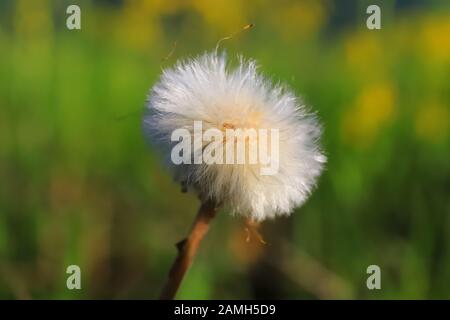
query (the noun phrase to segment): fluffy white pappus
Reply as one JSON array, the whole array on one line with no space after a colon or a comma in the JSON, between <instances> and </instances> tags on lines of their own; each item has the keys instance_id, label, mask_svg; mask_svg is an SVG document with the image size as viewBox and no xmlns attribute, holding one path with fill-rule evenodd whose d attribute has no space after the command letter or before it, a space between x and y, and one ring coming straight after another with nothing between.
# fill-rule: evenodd
<instances>
[{"instance_id":1,"label":"fluffy white pappus","mask_svg":"<svg viewBox=\"0 0 450 320\"><path fill-rule=\"evenodd\" d=\"M228 66L225 54L206 53L202 56L177 63L174 67L164 70L160 80L151 89L143 122L145 134L164 149L168 164L173 170L176 179L198 193L202 199L211 199L227 207L231 212L259 221L282 215L289 215L294 208L303 204L314 188L326 160L318 144L321 133L321 128L314 114L310 113L295 95L284 86L276 85L258 73L256 63L251 60L239 59L237 67ZM204 130L211 128L217 128L222 131L226 128L278 129L279 139L278 172L272 175L260 175L261 164L190 164L174 165L170 159L171 149L177 143L171 140L172 131L185 127L193 137L194 131L194 121L202 121ZM226 153L227 145L224 139L222 148ZM207 142L202 141L202 150Z\"/></svg>"}]
</instances>

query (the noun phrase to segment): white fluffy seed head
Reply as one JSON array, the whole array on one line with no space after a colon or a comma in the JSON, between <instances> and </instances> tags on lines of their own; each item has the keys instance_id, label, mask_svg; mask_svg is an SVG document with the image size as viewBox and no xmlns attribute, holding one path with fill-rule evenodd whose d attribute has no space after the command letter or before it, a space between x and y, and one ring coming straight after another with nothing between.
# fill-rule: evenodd
<instances>
[{"instance_id":1,"label":"white fluffy seed head","mask_svg":"<svg viewBox=\"0 0 450 320\"><path fill-rule=\"evenodd\" d=\"M143 123L146 134L162 148L167 157L167 163L173 169L176 180L198 193L203 200L211 199L226 206L231 212L259 221L281 215L287 215L306 200L314 187L326 160L318 145L321 129L314 115L310 114L291 91L279 85L274 85L258 73L255 62L240 59L237 68L228 67L225 55L207 53L197 58L177 63L175 67L164 70L162 77L150 91L147 108ZM264 129L278 129L279 135L278 173L271 175L260 175L261 164L190 164L174 165L170 159L171 149L176 142L171 141L172 131L183 127L193 135L195 121L202 121L203 129L216 128L223 131L225 127ZM227 148L224 141L223 149Z\"/></svg>"}]
</instances>

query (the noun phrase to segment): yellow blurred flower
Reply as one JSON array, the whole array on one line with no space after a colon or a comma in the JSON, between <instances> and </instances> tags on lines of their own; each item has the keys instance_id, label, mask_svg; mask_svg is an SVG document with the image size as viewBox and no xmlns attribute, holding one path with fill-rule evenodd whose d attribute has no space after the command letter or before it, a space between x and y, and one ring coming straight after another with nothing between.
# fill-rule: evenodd
<instances>
[{"instance_id":1,"label":"yellow blurred flower","mask_svg":"<svg viewBox=\"0 0 450 320\"><path fill-rule=\"evenodd\" d=\"M444 63L450 61L450 20L448 16L442 16L442 17L434 15L426 19L423 24L420 34L421 43L420 47L424 52L427 61L440 63Z\"/></svg>"},{"instance_id":2,"label":"yellow blurred flower","mask_svg":"<svg viewBox=\"0 0 450 320\"><path fill-rule=\"evenodd\" d=\"M159 34L160 28L157 22L157 15L160 14L161 8L157 7L158 2L139 0L141 1L134 1L126 2L118 18L121 22L114 23L117 40L125 46L140 50L148 50L155 41Z\"/></svg>"},{"instance_id":3,"label":"yellow blurred flower","mask_svg":"<svg viewBox=\"0 0 450 320\"><path fill-rule=\"evenodd\" d=\"M383 60L384 54L380 38L376 32L366 31L362 31L350 35L345 41L344 46L346 61L348 64L354 71L362 73L366 76L371 74L375 74L383 70L385 66Z\"/></svg>"},{"instance_id":4,"label":"yellow blurred flower","mask_svg":"<svg viewBox=\"0 0 450 320\"><path fill-rule=\"evenodd\" d=\"M343 139L348 142L360 146L365 146L371 144L383 127L393 118L395 109L395 93L392 85L385 83L381 83L364 88L357 97L354 106L347 111L343 118L342 125L342 129Z\"/></svg>"},{"instance_id":5,"label":"yellow blurred flower","mask_svg":"<svg viewBox=\"0 0 450 320\"><path fill-rule=\"evenodd\" d=\"M203 18L208 26L218 30L220 33L233 31L238 28L248 23L244 8L244 1L236 0L190 0L192 1L187 1Z\"/></svg>"},{"instance_id":6,"label":"yellow blurred flower","mask_svg":"<svg viewBox=\"0 0 450 320\"><path fill-rule=\"evenodd\" d=\"M273 7L272 20L276 30L278 30L283 37L287 39L291 39L299 37L306 37L314 35L322 28L326 21L327 16L326 8L323 1L302 0L304 1L297 1L284 5L281 3Z\"/></svg>"},{"instance_id":7,"label":"yellow blurred flower","mask_svg":"<svg viewBox=\"0 0 450 320\"><path fill-rule=\"evenodd\" d=\"M27 43L35 44L40 43L44 46L49 46L48 42L50 41L53 30L53 24L51 14L51 9L49 1L31 1L21 0L16 2L14 24L16 33Z\"/></svg>"},{"instance_id":8,"label":"yellow blurred flower","mask_svg":"<svg viewBox=\"0 0 450 320\"><path fill-rule=\"evenodd\" d=\"M443 140L448 137L449 132L449 128L450 116L449 108L438 102L433 101L425 104L420 108L418 110L416 114L415 125L415 130L418 137L426 141L433 142L439 142Z\"/></svg>"}]
</instances>

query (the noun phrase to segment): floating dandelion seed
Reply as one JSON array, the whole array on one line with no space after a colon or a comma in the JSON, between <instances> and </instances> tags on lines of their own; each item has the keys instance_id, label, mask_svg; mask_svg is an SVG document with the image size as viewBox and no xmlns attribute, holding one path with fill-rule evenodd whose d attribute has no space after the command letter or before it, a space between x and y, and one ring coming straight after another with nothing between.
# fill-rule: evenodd
<instances>
[{"instance_id":1,"label":"floating dandelion seed","mask_svg":"<svg viewBox=\"0 0 450 320\"><path fill-rule=\"evenodd\" d=\"M162 147L177 180L198 194L203 204L189 237L179 245L180 254L172 270L169 282L162 297L172 298L189 264L182 259L190 260L199 241L194 234L198 234L198 224L202 226L201 239L218 205L228 208L230 212L258 221L290 214L294 208L304 203L313 189L326 160L318 145L321 129L314 115L308 112L297 97L288 89L280 85L275 85L259 74L254 61L241 59L235 69L228 67L225 54L219 55L216 51L207 53L197 58L177 63L175 67L164 70L162 77L151 90L148 101L148 111L144 118L144 130ZM276 130L277 135L264 140L268 143L267 159L275 163L276 171L269 175L261 174L261 170L268 162L209 163L194 161L215 141L215 153L223 156L238 151L238 147L230 142L235 140L238 136L227 136L226 131L239 129ZM172 151L178 140L174 141L173 133L182 128L185 133L177 137L186 139L191 149L183 151L184 163L174 164ZM202 122L201 134L210 129L215 130L216 137L224 133L220 141L196 136L195 122ZM262 138L244 134L244 143L252 141L260 148ZM249 160L251 151L245 150L243 160ZM261 160L262 154L258 152L256 159Z\"/></svg>"}]
</instances>

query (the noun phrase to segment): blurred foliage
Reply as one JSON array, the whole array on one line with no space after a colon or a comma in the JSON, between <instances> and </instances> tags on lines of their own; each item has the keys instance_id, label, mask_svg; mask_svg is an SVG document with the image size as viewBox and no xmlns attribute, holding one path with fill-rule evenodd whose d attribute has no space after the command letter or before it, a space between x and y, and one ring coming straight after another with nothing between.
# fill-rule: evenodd
<instances>
[{"instance_id":1,"label":"blurred foliage","mask_svg":"<svg viewBox=\"0 0 450 320\"><path fill-rule=\"evenodd\" d=\"M382 6L382 30L369 32L365 26L367 1L249 1L229 0L71 1L1 1L0 6L0 298L156 298L176 253L173 244L186 234L198 204L193 194L183 194L163 167L159 154L147 146L141 130L141 117L148 90L161 74L161 61L177 43L175 52L163 65L168 67L179 58L193 56L214 48L217 40L232 33L251 21L256 27L221 44L232 58L240 53L258 60L262 71L276 81L287 82L318 114L324 125L323 145L330 161L311 199L290 217L264 223L262 231L269 246L246 242L242 221L220 212L181 288L179 298L450 298L450 165L449 161L450 49L450 7L447 1L370 1ZM65 268L72 263L82 268L82 291L67 291ZM81 6L82 29L70 31L65 28L66 7L74 2ZM375 263L382 269L382 290L369 291L366 287L366 268Z\"/></svg>"}]
</instances>

